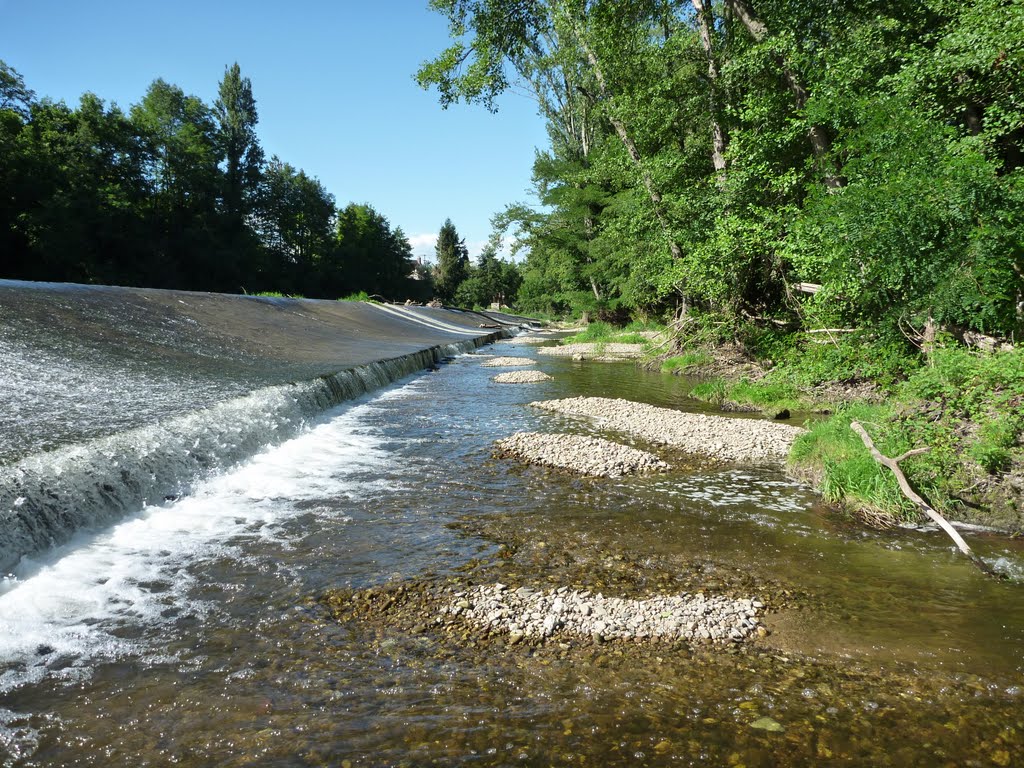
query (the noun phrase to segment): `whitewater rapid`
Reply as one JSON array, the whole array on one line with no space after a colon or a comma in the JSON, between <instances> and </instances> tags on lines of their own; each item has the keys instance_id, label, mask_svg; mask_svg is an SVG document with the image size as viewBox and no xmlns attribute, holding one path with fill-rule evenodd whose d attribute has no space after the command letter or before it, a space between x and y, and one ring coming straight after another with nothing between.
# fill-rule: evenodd
<instances>
[{"instance_id":1,"label":"whitewater rapid","mask_svg":"<svg viewBox=\"0 0 1024 768\"><path fill-rule=\"evenodd\" d=\"M207 562L245 558L246 544L262 538L287 547L286 522L298 515L314 514L317 525L344 526L350 521L338 503L308 509L303 502L319 499L356 499L375 492L381 472L392 456L379 432L368 424L365 417L384 400L403 397L410 383L331 409L296 436L200 483L189 496L145 508L104 531L77 535L65 545L34 558L24 558L0 586L0 693L48 678L71 682L88 676L97 663L134 655L152 662L162 659L160 636L186 617L200 618L210 606L196 595L197 581Z\"/></svg>"}]
</instances>

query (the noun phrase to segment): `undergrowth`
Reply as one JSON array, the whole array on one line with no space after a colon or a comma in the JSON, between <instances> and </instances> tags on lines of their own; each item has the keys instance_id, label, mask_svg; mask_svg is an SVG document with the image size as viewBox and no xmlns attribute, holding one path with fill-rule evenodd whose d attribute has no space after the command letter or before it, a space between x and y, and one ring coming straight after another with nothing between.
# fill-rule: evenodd
<instances>
[{"instance_id":1,"label":"undergrowth","mask_svg":"<svg viewBox=\"0 0 1024 768\"><path fill-rule=\"evenodd\" d=\"M705 351L701 350L687 351L680 355L667 358L662 361L661 366L661 371L667 373L689 373L694 372L714 361L712 355Z\"/></svg>"},{"instance_id":2,"label":"undergrowth","mask_svg":"<svg viewBox=\"0 0 1024 768\"><path fill-rule=\"evenodd\" d=\"M301 294L286 294L281 292L271 291L266 291L264 292L258 292L250 295L261 297L280 298L301 299L305 297Z\"/></svg>"},{"instance_id":3,"label":"undergrowth","mask_svg":"<svg viewBox=\"0 0 1024 768\"><path fill-rule=\"evenodd\" d=\"M815 479L826 498L906 518L915 516L913 508L902 496L890 472L877 464L850 427L851 420L861 421L882 453L894 457L912 448L927 447L929 452L900 463L910 483L942 514L955 517L974 517L1006 527L1020 527L1024 510L1012 484L1004 484L1011 474L1020 475L1024 458L1021 442L1024 431L1024 355L1020 351L988 353L951 348L935 350L926 363L895 388L889 403L879 406L853 405L814 426L794 444L789 463L799 473Z\"/></svg>"},{"instance_id":4,"label":"undergrowth","mask_svg":"<svg viewBox=\"0 0 1024 768\"><path fill-rule=\"evenodd\" d=\"M370 300L370 298L366 291L359 291L338 299L339 301L358 302L366 302Z\"/></svg>"}]
</instances>

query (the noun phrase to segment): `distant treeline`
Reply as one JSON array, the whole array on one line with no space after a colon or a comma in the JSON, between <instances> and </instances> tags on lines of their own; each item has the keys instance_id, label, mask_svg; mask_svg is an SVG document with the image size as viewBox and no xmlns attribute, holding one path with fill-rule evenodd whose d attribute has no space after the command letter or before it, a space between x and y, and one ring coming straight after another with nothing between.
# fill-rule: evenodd
<instances>
[{"instance_id":1,"label":"distant treeline","mask_svg":"<svg viewBox=\"0 0 1024 768\"><path fill-rule=\"evenodd\" d=\"M318 180L275 156L266 161L255 130L259 118L250 80L242 76L238 64L226 69L213 106L158 78L127 113L87 92L76 108L35 96L15 70L0 60L0 277L230 292L273 291L332 299L361 291L395 299L430 297L429 274L410 280L415 266L408 237L368 204L351 204L339 210L333 197Z\"/></svg>"}]
</instances>

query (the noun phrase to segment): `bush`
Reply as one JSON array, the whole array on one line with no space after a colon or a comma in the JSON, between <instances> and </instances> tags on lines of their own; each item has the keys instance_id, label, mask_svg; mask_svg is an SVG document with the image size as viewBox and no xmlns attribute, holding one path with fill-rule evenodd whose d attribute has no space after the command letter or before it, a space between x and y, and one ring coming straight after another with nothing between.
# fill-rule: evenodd
<instances>
[{"instance_id":1,"label":"bush","mask_svg":"<svg viewBox=\"0 0 1024 768\"><path fill-rule=\"evenodd\" d=\"M601 321L593 321L581 332L565 339L563 343L578 343L607 342L611 340L613 335L614 329L608 323Z\"/></svg>"},{"instance_id":2,"label":"bush","mask_svg":"<svg viewBox=\"0 0 1024 768\"><path fill-rule=\"evenodd\" d=\"M366 302L370 301L370 298L366 291L359 291L338 299L339 301Z\"/></svg>"}]
</instances>

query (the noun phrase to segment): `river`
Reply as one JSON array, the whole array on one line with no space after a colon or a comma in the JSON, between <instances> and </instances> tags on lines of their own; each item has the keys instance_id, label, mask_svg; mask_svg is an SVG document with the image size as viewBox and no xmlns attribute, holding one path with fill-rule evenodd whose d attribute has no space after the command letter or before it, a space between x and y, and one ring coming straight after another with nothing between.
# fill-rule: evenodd
<instances>
[{"instance_id":1,"label":"river","mask_svg":"<svg viewBox=\"0 0 1024 768\"><path fill-rule=\"evenodd\" d=\"M539 358L553 381L527 385L495 385L482 354L536 355L536 348L511 341L478 350L305 418L291 435L212 472L182 495L136 509L20 563L0 587L0 751L3 766L712 765L1014 765L1024 757L1024 602L1019 581L986 579L934 532L869 532L838 519L811 490L772 468L689 466L652 478L582 479L491 458L492 442L519 429L597 433L595 427L528 408L529 401L588 393L699 411L683 378L639 371L632 365ZM488 646L374 620L338 620L321 599L330 589L348 595L441 582L481 583L499 580L542 586L575 583L613 594L693 588L742 590L769 603L768 637L742 649L604 645ZM969 541L984 557L1017 578L1024 560L1018 541L976 533Z\"/></svg>"}]
</instances>

